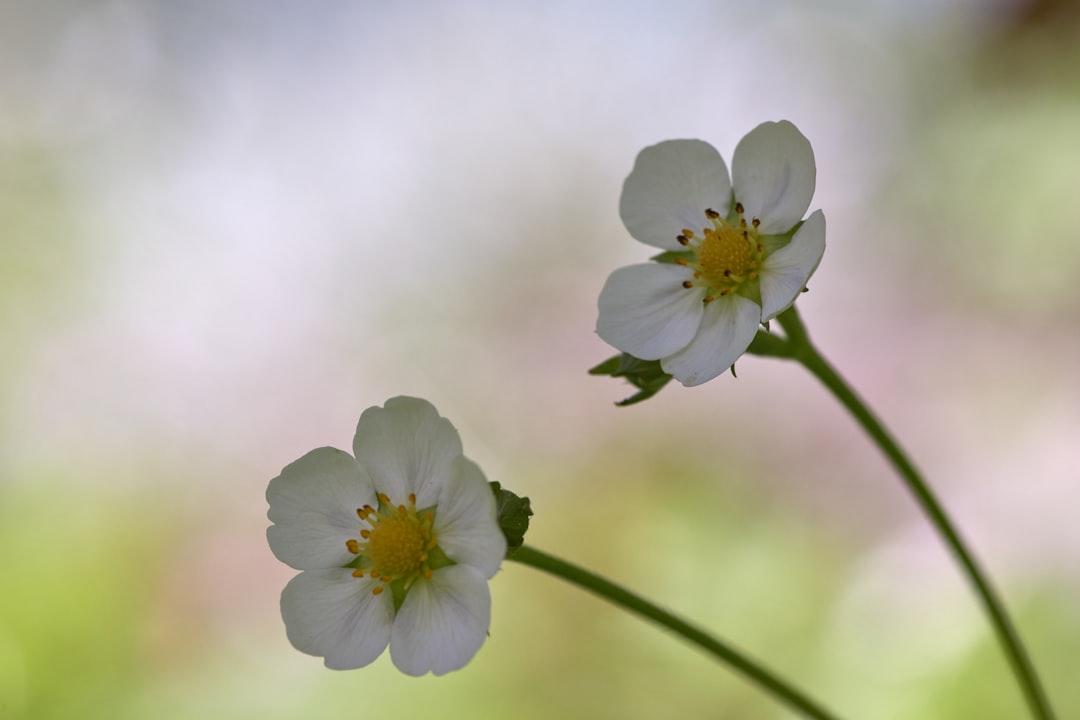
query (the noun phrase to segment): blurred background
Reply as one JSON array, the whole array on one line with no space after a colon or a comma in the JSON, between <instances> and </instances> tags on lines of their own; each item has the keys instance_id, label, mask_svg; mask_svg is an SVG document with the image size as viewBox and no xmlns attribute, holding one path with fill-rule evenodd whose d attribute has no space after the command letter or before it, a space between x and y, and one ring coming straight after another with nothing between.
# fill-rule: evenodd
<instances>
[{"instance_id":1,"label":"blurred background","mask_svg":"<svg viewBox=\"0 0 1080 720\"><path fill-rule=\"evenodd\" d=\"M0 21L0 718L551 718L789 718L787 711L705 655L565 584L509 562L495 579L491 637L470 666L445 678L404 678L385 655L364 671L333 673L286 642L277 597L294 572L274 559L265 542L265 484L286 464L318 445L348 449L360 411L401 393L428 397L461 431L466 451L492 479L534 500L533 545L583 564L668 606L766 661L849 718L1021 718L1025 709L979 606L896 477L835 402L798 366L749 356L730 374L692 391L674 385L640 407L614 408L633 388L584 372L614 352L594 335L595 299L609 271L655 252L628 237L616 213L621 184L641 147L676 136L707 139L728 159L740 137L761 121L790 118L814 144L830 248L799 307L813 337L911 450L1001 587L1062 717L1080 717L1080 450L1080 18L1073 4L1019 0L601 3L157 2L4 2Z\"/></svg>"}]
</instances>

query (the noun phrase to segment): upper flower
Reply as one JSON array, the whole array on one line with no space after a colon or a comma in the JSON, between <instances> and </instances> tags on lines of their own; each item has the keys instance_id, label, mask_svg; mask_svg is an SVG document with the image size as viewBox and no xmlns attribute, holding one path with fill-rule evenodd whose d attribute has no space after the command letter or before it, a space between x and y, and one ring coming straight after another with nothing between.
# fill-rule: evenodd
<instances>
[{"instance_id":1,"label":"upper flower","mask_svg":"<svg viewBox=\"0 0 1080 720\"><path fill-rule=\"evenodd\" d=\"M316 449L289 465L268 485L268 543L278 559L301 571L282 591L281 609L289 641L300 651L325 658L326 667L351 670L371 663L389 645L393 663L409 675L441 674L464 667L484 642L490 623L491 600L487 580L495 574L506 552L506 541L496 522L495 498L478 466L463 456L458 431L425 400L400 396L365 411L358 422L352 455L330 447Z\"/></svg>"},{"instance_id":2,"label":"upper flower","mask_svg":"<svg viewBox=\"0 0 1080 720\"><path fill-rule=\"evenodd\" d=\"M660 360L662 368L686 386L699 385L723 373L746 351L760 326L791 306L820 262L825 246L825 219L820 209L802 221L815 189L815 160L810 143L791 122L761 123L738 143L732 159L733 185L722 157L712 146L699 140L671 140L641 150L623 188L619 213L630 234L639 241L672 252L667 261L621 267L610 275L599 297L598 335L619 350L644 360Z\"/></svg>"}]
</instances>

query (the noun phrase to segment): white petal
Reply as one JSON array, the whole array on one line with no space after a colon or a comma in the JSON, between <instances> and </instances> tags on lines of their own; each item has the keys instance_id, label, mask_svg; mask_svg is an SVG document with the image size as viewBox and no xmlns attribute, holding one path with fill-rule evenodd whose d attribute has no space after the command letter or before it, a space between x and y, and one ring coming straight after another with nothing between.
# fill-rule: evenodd
<instances>
[{"instance_id":1,"label":"white petal","mask_svg":"<svg viewBox=\"0 0 1080 720\"><path fill-rule=\"evenodd\" d=\"M437 504L442 487L454 471L454 462L462 453L461 440L455 428L426 400L408 397L395 397L385 402L385 408L373 407L364 411L358 423L353 447L358 461L368 470L378 490L387 494L395 505L405 502L410 493L416 493L418 508L428 507Z\"/></svg>"},{"instance_id":2,"label":"white petal","mask_svg":"<svg viewBox=\"0 0 1080 720\"><path fill-rule=\"evenodd\" d=\"M816 170L813 150L809 142L791 122L781 121L763 123L746 135L739 143L734 152L732 166L736 200L742 203L746 217L760 219L759 232L763 234L781 234L787 232L803 217L815 190Z\"/></svg>"},{"instance_id":3,"label":"white petal","mask_svg":"<svg viewBox=\"0 0 1080 720\"><path fill-rule=\"evenodd\" d=\"M280 475L271 480L266 491L266 498L269 504L268 518L275 524L267 529L267 537L270 547L279 560L297 569L307 570L342 566L354 558L347 550L345 544L348 539L357 539L361 526L355 510L369 504L377 504L372 482L367 473L349 454L334 448L324 447L312 451L284 468Z\"/></svg>"},{"instance_id":4,"label":"white petal","mask_svg":"<svg viewBox=\"0 0 1080 720\"><path fill-rule=\"evenodd\" d=\"M731 184L726 166L720 154L709 144L699 140L670 140L643 149L637 157L632 171L625 181L620 200L620 215L631 236L644 243L669 250L683 249L676 239L683 229L698 231L711 224L706 221L705 210L712 209L724 216L730 204Z\"/></svg>"},{"instance_id":5,"label":"white petal","mask_svg":"<svg viewBox=\"0 0 1080 720\"><path fill-rule=\"evenodd\" d=\"M601 338L618 349L643 360L654 360L673 353L686 346L694 336L701 322L704 288L687 289L681 284L692 277L692 270L679 265L660 263L648 263L619 268L609 276L599 296L597 330Z\"/></svg>"},{"instance_id":6,"label":"white petal","mask_svg":"<svg viewBox=\"0 0 1080 720\"><path fill-rule=\"evenodd\" d=\"M688 387L702 384L723 373L743 354L753 339L761 319L761 308L753 301L738 295L720 297L706 305L700 330L692 342L683 350L661 361L662 368Z\"/></svg>"},{"instance_id":7,"label":"white petal","mask_svg":"<svg viewBox=\"0 0 1080 720\"><path fill-rule=\"evenodd\" d=\"M281 595L281 610L288 638L296 649L308 654L325 657L325 666L339 670L359 668L373 662L383 651L389 642L394 616L392 595L389 591L374 596L371 591L379 582L370 578L353 578L349 568L305 571L288 583Z\"/></svg>"},{"instance_id":8,"label":"white petal","mask_svg":"<svg viewBox=\"0 0 1080 720\"><path fill-rule=\"evenodd\" d=\"M437 509L433 528L440 548L455 562L476 568L486 578L493 577L505 556L507 547L505 538L496 520L496 507L494 495L479 467L467 458L461 457L457 463L457 471L444 487Z\"/></svg>"},{"instance_id":9,"label":"white petal","mask_svg":"<svg viewBox=\"0 0 1080 720\"><path fill-rule=\"evenodd\" d=\"M762 321L768 321L791 306L806 285L808 280L818 266L825 250L826 226L824 215L820 209L809 216L792 238L789 244L770 255L761 266L759 274L762 303Z\"/></svg>"},{"instance_id":10,"label":"white petal","mask_svg":"<svg viewBox=\"0 0 1080 720\"><path fill-rule=\"evenodd\" d=\"M417 677L430 671L438 675L459 669L469 662L483 644L490 624L491 600L487 583L473 567L457 565L436 570L429 581L418 580L411 588L395 620L390 641L390 651L394 664L404 673Z\"/></svg>"}]
</instances>

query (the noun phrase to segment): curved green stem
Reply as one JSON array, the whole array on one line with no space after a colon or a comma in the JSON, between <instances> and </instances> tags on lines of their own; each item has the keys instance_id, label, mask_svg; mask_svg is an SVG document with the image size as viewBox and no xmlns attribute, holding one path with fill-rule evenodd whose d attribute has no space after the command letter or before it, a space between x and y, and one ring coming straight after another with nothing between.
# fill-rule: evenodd
<instances>
[{"instance_id":1,"label":"curved green stem","mask_svg":"<svg viewBox=\"0 0 1080 720\"><path fill-rule=\"evenodd\" d=\"M811 343L802 323L793 306L778 317L791 345L791 357L800 363L819 379L850 412L895 468L971 582L988 615L1033 716L1041 720L1053 720L1054 716L1047 696L1026 650L998 594L984 571L929 486L901 448L867 406Z\"/></svg>"},{"instance_id":2,"label":"curved green stem","mask_svg":"<svg viewBox=\"0 0 1080 720\"><path fill-rule=\"evenodd\" d=\"M818 704L736 649L637 595L587 570L528 546L522 546L512 553L507 559L544 571L595 594L624 609L659 624L708 652L737 671L782 702L806 717L821 720L837 720L837 716L824 709Z\"/></svg>"}]
</instances>

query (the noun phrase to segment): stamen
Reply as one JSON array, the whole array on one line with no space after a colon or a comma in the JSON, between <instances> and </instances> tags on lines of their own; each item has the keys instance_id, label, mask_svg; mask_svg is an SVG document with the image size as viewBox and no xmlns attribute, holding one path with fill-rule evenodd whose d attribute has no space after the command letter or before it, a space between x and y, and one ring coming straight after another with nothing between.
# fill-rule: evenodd
<instances>
[{"instance_id":1,"label":"stamen","mask_svg":"<svg viewBox=\"0 0 1080 720\"><path fill-rule=\"evenodd\" d=\"M679 234L676 239L681 245L686 246L689 244L689 239L684 235Z\"/></svg>"},{"instance_id":2,"label":"stamen","mask_svg":"<svg viewBox=\"0 0 1080 720\"><path fill-rule=\"evenodd\" d=\"M377 595L381 594L384 590L384 586L380 585L375 587L372 590L372 594L377 596Z\"/></svg>"},{"instance_id":3,"label":"stamen","mask_svg":"<svg viewBox=\"0 0 1080 720\"><path fill-rule=\"evenodd\" d=\"M378 498L381 503L388 505L390 504L390 500L388 496L384 493L378 493Z\"/></svg>"},{"instance_id":4,"label":"stamen","mask_svg":"<svg viewBox=\"0 0 1080 720\"><path fill-rule=\"evenodd\" d=\"M736 212L741 215L744 211L744 207L741 203L737 202L735 206Z\"/></svg>"},{"instance_id":5,"label":"stamen","mask_svg":"<svg viewBox=\"0 0 1080 720\"><path fill-rule=\"evenodd\" d=\"M684 228L680 233L688 238L694 238L695 236L692 230L691 230Z\"/></svg>"},{"instance_id":6,"label":"stamen","mask_svg":"<svg viewBox=\"0 0 1080 720\"><path fill-rule=\"evenodd\" d=\"M408 500L411 505L415 506L416 502L416 496L414 493L410 493L408 497Z\"/></svg>"},{"instance_id":7,"label":"stamen","mask_svg":"<svg viewBox=\"0 0 1080 720\"><path fill-rule=\"evenodd\" d=\"M355 554L359 554L359 546L358 542L354 539L350 539L345 542L348 552Z\"/></svg>"},{"instance_id":8,"label":"stamen","mask_svg":"<svg viewBox=\"0 0 1080 720\"><path fill-rule=\"evenodd\" d=\"M691 281L687 280L688 281L683 281L682 286L687 289L689 289L693 287L693 283Z\"/></svg>"},{"instance_id":9,"label":"stamen","mask_svg":"<svg viewBox=\"0 0 1080 720\"><path fill-rule=\"evenodd\" d=\"M710 219L715 219L720 217L719 213L708 207L705 211L706 216Z\"/></svg>"},{"instance_id":10,"label":"stamen","mask_svg":"<svg viewBox=\"0 0 1080 720\"><path fill-rule=\"evenodd\" d=\"M755 229L759 227L761 221L757 218L753 218L752 223L752 224Z\"/></svg>"},{"instance_id":11,"label":"stamen","mask_svg":"<svg viewBox=\"0 0 1080 720\"><path fill-rule=\"evenodd\" d=\"M360 531L361 538L365 539L365 540L369 538L371 534L370 530L365 528Z\"/></svg>"},{"instance_id":12,"label":"stamen","mask_svg":"<svg viewBox=\"0 0 1080 720\"><path fill-rule=\"evenodd\" d=\"M362 569L357 569L352 572L352 576L355 578L362 578L366 572Z\"/></svg>"}]
</instances>

